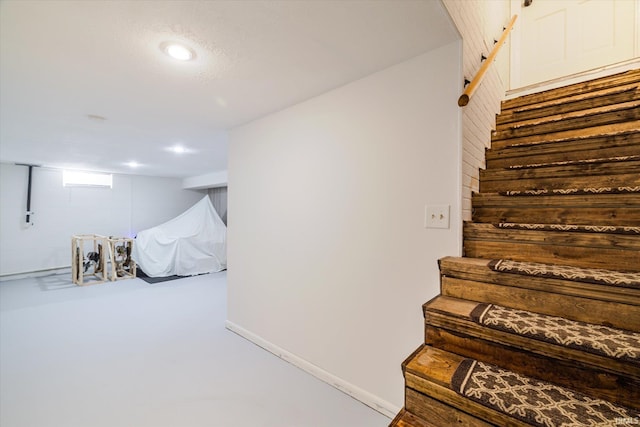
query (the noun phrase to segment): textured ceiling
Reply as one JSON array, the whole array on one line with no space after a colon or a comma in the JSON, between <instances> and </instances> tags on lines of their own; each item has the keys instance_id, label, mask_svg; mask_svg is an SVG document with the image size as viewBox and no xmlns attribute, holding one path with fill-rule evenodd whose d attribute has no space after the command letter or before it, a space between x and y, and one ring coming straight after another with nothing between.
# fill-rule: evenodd
<instances>
[{"instance_id":1,"label":"textured ceiling","mask_svg":"<svg viewBox=\"0 0 640 427\"><path fill-rule=\"evenodd\" d=\"M228 129L302 101L455 40L457 36L440 0L300 1L113 1L1 0L0 5L0 161L150 175L185 177L226 169ZM195 61L179 63L161 53L158 45L167 40L183 42L196 51ZM178 155L165 150L176 143L186 146L191 151ZM123 164L135 160L143 165L133 170Z\"/></svg>"}]
</instances>

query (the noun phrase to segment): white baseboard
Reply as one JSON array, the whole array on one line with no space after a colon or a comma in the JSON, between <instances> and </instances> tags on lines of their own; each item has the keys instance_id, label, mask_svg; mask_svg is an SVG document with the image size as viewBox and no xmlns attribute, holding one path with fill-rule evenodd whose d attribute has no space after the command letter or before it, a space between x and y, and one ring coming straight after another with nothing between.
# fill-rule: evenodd
<instances>
[{"instance_id":1,"label":"white baseboard","mask_svg":"<svg viewBox=\"0 0 640 427\"><path fill-rule=\"evenodd\" d=\"M71 274L71 266L64 266L62 267L55 267L42 270L33 271L18 273L9 273L11 274L0 275L0 282L30 278L41 277L53 275L66 274Z\"/></svg>"},{"instance_id":2,"label":"white baseboard","mask_svg":"<svg viewBox=\"0 0 640 427\"><path fill-rule=\"evenodd\" d=\"M402 409L340 378L305 360L289 352L228 320L225 323L225 327L229 330L237 334L284 360L299 368L370 407L390 419L392 419Z\"/></svg>"}]
</instances>

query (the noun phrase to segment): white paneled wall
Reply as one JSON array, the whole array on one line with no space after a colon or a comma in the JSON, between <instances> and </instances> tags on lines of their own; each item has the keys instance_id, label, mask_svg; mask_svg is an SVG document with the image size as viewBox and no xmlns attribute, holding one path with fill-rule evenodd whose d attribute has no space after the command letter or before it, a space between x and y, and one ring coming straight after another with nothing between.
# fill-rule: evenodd
<instances>
[{"instance_id":1,"label":"white paneled wall","mask_svg":"<svg viewBox=\"0 0 640 427\"><path fill-rule=\"evenodd\" d=\"M481 85L476 91L468 105L462 108L463 147L462 160L462 215L464 220L471 219L471 191L477 191L479 186L479 169L485 166L485 147L490 147L490 136L495 124L495 116L500 110L500 102L504 97L507 86L507 64L509 47L508 43L503 47L495 64L490 68ZM506 25L509 20L509 2L505 0L442 0L463 39L463 74L470 81L481 66L481 54L488 55L493 47L493 39L498 39L503 31L501 25ZM503 22L491 31L490 27L495 26L497 22ZM464 90L460 82L460 94Z\"/></svg>"}]
</instances>

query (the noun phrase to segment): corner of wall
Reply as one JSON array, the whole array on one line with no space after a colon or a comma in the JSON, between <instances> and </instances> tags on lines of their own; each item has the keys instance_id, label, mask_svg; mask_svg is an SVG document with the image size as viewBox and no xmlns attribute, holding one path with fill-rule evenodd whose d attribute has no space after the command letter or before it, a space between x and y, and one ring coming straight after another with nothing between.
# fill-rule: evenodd
<instances>
[{"instance_id":1,"label":"corner of wall","mask_svg":"<svg viewBox=\"0 0 640 427\"><path fill-rule=\"evenodd\" d=\"M500 101L505 98L506 88L496 66L490 68L481 84L468 105L462 108L462 154L461 158L462 180L462 212L463 220L472 220L472 206L471 199L472 193L479 190L479 169L485 167L485 148L490 147L490 136L495 124L495 116L500 110ZM485 20L484 14L488 13L483 2L479 0L443 0L444 5L462 38L462 68L464 78L472 79L480 65L480 59L481 53L487 55L485 41L485 31L481 23ZM508 10L505 8L505 17L508 17ZM504 55L505 51L500 52Z\"/></svg>"}]
</instances>

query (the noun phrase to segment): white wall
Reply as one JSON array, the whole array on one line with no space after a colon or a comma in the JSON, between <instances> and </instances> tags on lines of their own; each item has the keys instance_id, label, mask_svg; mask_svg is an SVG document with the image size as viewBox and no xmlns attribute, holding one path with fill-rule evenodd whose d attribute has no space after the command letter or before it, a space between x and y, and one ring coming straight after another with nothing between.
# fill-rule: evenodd
<instances>
[{"instance_id":1,"label":"white wall","mask_svg":"<svg viewBox=\"0 0 640 427\"><path fill-rule=\"evenodd\" d=\"M25 226L28 169L24 166L1 163L0 168L0 276L69 266L71 262L70 255L71 236L75 234L95 234L125 236L133 236L139 231L159 224L176 216L202 198L204 193L182 189L182 183L180 179L124 175L113 175L113 189L72 187L62 188L62 170L43 168L33 168L32 207L35 214L33 218L34 225L30 227Z\"/></svg>"},{"instance_id":2,"label":"white wall","mask_svg":"<svg viewBox=\"0 0 640 427\"><path fill-rule=\"evenodd\" d=\"M317 371L326 379L352 392L389 416L403 405L403 381L400 364L423 340L422 304L439 293L438 257L460 254L460 113L456 103L461 75L461 45L456 42L236 129L230 132L228 254L228 326L280 354L286 354L308 369ZM425 203L451 204L451 229L424 229Z\"/></svg>"}]
</instances>

